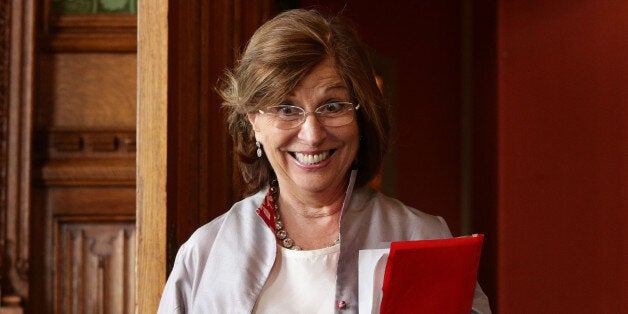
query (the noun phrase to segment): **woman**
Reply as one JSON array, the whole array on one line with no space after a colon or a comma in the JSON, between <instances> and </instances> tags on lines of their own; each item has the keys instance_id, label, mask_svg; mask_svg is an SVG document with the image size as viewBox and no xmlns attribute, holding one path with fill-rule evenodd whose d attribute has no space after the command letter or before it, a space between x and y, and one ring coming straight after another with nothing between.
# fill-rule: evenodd
<instances>
[{"instance_id":1,"label":"woman","mask_svg":"<svg viewBox=\"0 0 628 314\"><path fill-rule=\"evenodd\" d=\"M180 249L162 297L159 312L222 313L329 313L335 311L358 312L358 250L379 247L383 243L400 240L442 238L452 236L443 219L423 213L370 189L367 185L379 169L388 141L387 112L364 47L350 27L338 17L327 17L315 11L293 10L281 14L263 25L253 36L234 70L228 74L221 92L230 113L228 120L245 182L251 195L233 206L228 212L196 231ZM473 311L489 314L488 301L478 286Z\"/></svg>"}]
</instances>

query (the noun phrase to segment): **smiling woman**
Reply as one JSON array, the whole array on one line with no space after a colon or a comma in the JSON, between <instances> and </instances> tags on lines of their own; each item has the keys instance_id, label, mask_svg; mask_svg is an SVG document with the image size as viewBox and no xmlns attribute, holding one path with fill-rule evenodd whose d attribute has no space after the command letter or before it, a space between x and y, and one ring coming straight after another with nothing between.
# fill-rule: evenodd
<instances>
[{"instance_id":1,"label":"smiling woman","mask_svg":"<svg viewBox=\"0 0 628 314\"><path fill-rule=\"evenodd\" d=\"M163 313L183 312L206 313L330 313L341 310L358 311L358 250L375 248L393 241L442 238L452 236L443 219L423 213L371 189L367 184L378 172L388 144L387 108L377 84L366 50L349 24L338 16L327 16L316 11L294 10L282 13L257 30L234 69L228 72L220 91L229 112L229 128L235 144L236 155L250 196L237 203L225 214L197 230L180 249L163 293L159 311ZM487 300L481 289L477 286L473 312L490 313Z\"/></svg>"}]
</instances>

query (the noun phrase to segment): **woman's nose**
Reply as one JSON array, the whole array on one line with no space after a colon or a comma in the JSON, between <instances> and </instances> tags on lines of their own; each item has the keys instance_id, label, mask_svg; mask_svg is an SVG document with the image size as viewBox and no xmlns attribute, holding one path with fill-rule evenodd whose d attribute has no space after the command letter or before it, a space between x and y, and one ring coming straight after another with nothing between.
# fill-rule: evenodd
<instances>
[{"instance_id":1,"label":"woman's nose","mask_svg":"<svg viewBox=\"0 0 628 314\"><path fill-rule=\"evenodd\" d=\"M316 115L314 113L306 115L306 119L300 127L298 135L299 139L312 146L317 146L322 143L325 139L327 135L327 131L324 125L319 122Z\"/></svg>"}]
</instances>

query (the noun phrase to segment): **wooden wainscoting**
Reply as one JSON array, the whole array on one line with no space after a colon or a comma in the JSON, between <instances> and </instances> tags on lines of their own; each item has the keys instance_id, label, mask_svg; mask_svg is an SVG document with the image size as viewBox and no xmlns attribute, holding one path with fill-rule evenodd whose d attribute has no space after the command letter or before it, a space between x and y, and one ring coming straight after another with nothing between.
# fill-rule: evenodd
<instances>
[{"instance_id":1,"label":"wooden wainscoting","mask_svg":"<svg viewBox=\"0 0 628 314\"><path fill-rule=\"evenodd\" d=\"M55 278L55 300L57 313L134 313L134 297L135 281L132 275L135 263L136 238L134 217L112 219L106 216L84 217L65 217L55 218L53 222L55 235L55 270L58 275Z\"/></svg>"},{"instance_id":2,"label":"wooden wainscoting","mask_svg":"<svg viewBox=\"0 0 628 314\"><path fill-rule=\"evenodd\" d=\"M28 309L32 312L79 313L133 313L135 309L135 268L136 244L135 211L135 131L57 130L51 129L36 133L36 150L43 159L37 161L34 192L32 240L31 298L38 298L47 302L29 302Z\"/></svg>"}]
</instances>

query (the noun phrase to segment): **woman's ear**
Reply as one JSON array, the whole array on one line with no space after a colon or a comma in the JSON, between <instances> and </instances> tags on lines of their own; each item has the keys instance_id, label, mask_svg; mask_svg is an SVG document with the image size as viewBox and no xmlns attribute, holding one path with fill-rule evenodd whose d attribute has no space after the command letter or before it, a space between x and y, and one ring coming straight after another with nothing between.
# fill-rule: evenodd
<instances>
[{"instance_id":1,"label":"woman's ear","mask_svg":"<svg viewBox=\"0 0 628 314\"><path fill-rule=\"evenodd\" d=\"M252 127L252 128L255 132L259 132L259 128L257 127L256 122L257 114L253 113L247 113L247 117Z\"/></svg>"}]
</instances>

